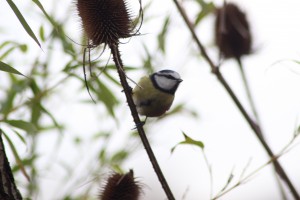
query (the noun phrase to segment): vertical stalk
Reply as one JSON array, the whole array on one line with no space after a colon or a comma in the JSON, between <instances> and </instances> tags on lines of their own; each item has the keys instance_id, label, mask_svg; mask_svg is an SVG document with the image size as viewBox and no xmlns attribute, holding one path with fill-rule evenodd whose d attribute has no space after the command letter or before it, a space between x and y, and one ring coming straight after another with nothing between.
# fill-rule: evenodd
<instances>
[{"instance_id":1,"label":"vertical stalk","mask_svg":"<svg viewBox=\"0 0 300 200\"><path fill-rule=\"evenodd\" d=\"M261 123L256 107L253 99L253 95L252 94L249 86L249 82L246 75L243 64L242 63L241 58L237 58L239 57L235 58L238 64L238 65L242 79L246 93L251 109L253 114L256 119L256 123L257 123L259 127L261 127ZM279 189L281 193L282 199L286 199L284 190L282 186L279 178L277 174L276 173L276 168L274 174L279 187ZM264 135L261 135L262 138L264 138Z\"/></svg>"},{"instance_id":2,"label":"vertical stalk","mask_svg":"<svg viewBox=\"0 0 300 200\"><path fill-rule=\"evenodd\" d=\"M219 70L220 69L216 66L208 55L205 48L204 47L200 41L194 30L193 26L190 22L187 16L185 11L178 2L177 0L173 0L179 12L188 28L202 55L206 60L210 66L212 71L217 77L218 79L230 96L253 131L264 148L269 156L269 157L273 159L273 164L275 169L277 173L282 179L286 184L290 190L294 198L294 199L299 200L300 198L300 197L297 191L287 175L269 146L266 142L264 138L261 136L263 135L260 126L254 121L251 118L229 85Z\"/></svg>"},{"instance_id":3,"label":"vertical stalk","mask_svg":"<svg viewBox=\"0 0 300 200\"><path fill-rule=\"evenodd\" d=\"M164 190L166 195L169 200L175 200L175 199L165 178L156 159L149 142L147 138L138 114L136 107L132 98L132 89L128 84L123 65L121 58L120 52L117 44L114 43L109 45L110 48L113 56L113 59L117 68L117 69L120 79L127 101L129 107L135 124L138 132L143 144L151 163L158 178Z\"/></svg>"},{"instance_id":4,"label":"vertical stalk","mask_svg":"<svg viewBox=\"0 0 300 200\"><path fill-rule=\"evenodd\" d=\"M246 93L250 106L254 115L256 119L256 123L259 125L261 125L258 113L254 102L253 97L251 93L249 85L249 81L247 80L247 76L246 76L244 68L242 62L240 58L236 58L236 60L238 64L240 72L242 78Z\"/></svg>"}]
</instances>

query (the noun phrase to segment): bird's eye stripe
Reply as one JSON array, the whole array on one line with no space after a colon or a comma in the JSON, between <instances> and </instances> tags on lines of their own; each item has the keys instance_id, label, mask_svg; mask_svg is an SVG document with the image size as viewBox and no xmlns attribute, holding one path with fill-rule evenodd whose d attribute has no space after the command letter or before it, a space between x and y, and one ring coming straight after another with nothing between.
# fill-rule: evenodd
<instances>
[{"instance_id":1,"label":"bird's eye stripe","mask_svg":"<svg viewBox=\"0 0 300 200\"><path fill-rule=\"evenodd\" d=\"M170 79L175 80L177 80L177 78L175 78L175 77L171 75L161 74L156 74L159 76L163 76Z\"/></svg>"}]
</instances>

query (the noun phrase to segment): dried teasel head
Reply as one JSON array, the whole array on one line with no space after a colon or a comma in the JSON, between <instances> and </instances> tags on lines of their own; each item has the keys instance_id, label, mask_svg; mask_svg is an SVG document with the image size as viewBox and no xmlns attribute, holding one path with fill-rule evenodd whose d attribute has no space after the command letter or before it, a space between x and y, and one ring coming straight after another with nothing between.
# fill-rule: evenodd
<instances>
[{"instance_id":1,"label":"dried teasel head","mask_svg":"<svg viewBox=\"0 0 300 200\"><path fill-rule=\"evenodd\" d=\"M82 25L85 32L89 41L89 45L98 46L103 43L109 45L118 43L119 38L127 38L131 36L134 28L130 14L126 4L123 0L77 0L77 7L78 13L82 20Z\"/></svg>"},{"instance_id":2,"label":"dried teasel head","mask_svg":"<svg viewBox=\"0 0 300 200\"><path fill-rule=\"evenodd\" d=\"M216 13L215 35L216 43L220 51L221 55L225 58L232 58L240 59L244 55L250 54L251 52L252 39L248 22L245 15L235 4L231 3L227 3L225 2L223 7L219 8Z\"/></svg>"},{"instance_id":3,"label":"dried teasel head","mask_svg":"<svg viewBox=\"0 0 300 200\"><path fill-rule=\"evenodd\" d=\"M139 183L135 180L134 175L132 170L131 169L128 173L124 174L115 173L111 174L109 178L108 177L107 182L105 185L102 189L100 196L100 200L138 200L141 192L141 187Z\"/></svg>"}]
</instances>

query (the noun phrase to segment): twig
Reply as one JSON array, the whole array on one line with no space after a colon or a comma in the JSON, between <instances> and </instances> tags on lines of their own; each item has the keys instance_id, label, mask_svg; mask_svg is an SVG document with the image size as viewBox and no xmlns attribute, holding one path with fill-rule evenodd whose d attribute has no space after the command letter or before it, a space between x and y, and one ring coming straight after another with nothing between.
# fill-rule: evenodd
<instances>
[{"instance_id":1,"label":"twig","mask_svg":"<svg viewBox=\"0 0 300 200\"><path fill-rule=\"evenodd\" d=\"M262 135L262 132L260 128L251 118L245 109L242 105L237 97L219 70L219 69L213 62L208 55L204 47L200 41L194 30L193 26L190 22L187 16L185 11L178 2L177 0L173 0L184 21L188 28L202 55L208 63L211 68L213 74L214 73L215 74L220 82L226 90L234 102L253 131L267 152L267 154L271 157L269 158L274 158L274 154L269 146L264 139ZM278 174L285 182L289 188L293 195L296 200L300 200L300 197L297 191L287 175L284 170L276 159L272 159L273 161L274 166Z\"/></svg>"},{"instance_id":2,"label":"twig","mask_svg":"<svg viewBox=\"0 0 300 200\"><path fill-rule=\"evenodd\" d=\"M222 192L222 191L216 195L213 199L213 200L217 199L226 194L238 186L244 183L253 176L265 167L272 163L274 163L274 161L279 159L282 156L288 152L292 148L289 148L299 135L295 136L282 148L282 149L279 153L264 164L252 172L248 174L248 175L244 177L245 170L243 170L243 171L240 177L241 177L238 182L231 187L226 190ZM248 163L245 169L248 168Z\"/></svg>"},{"instance_id":3,"label":"twig","mask_svg":"<svg viewBox=\"0 0 300 200\"><path fill-rule=\"evenodd\" d=\"M213 193L213 178L212 167L208 160L208 159L204 150L203 148L202 151L205 163L207 167L209 173L210 185L210 199L212 199Z\"/></svg>"},{"instance_id":4,"label":"twig","mask_svg":"<svg viewBox=\"0 0 300 200\"><path fill-rule=\"evenodd\" d=\"M151 163L158 178L169 200L175 200L175 199L165 178L162 172L154 154L152 150L149 142L144 131L144 130L134 103L132 97L132 90L127 81L126 76L122 62L120 52L118 46L118 44L109 44L113 57L120 79L127 101L129 107L138 132Z\"/></svg>"}]
</instances>

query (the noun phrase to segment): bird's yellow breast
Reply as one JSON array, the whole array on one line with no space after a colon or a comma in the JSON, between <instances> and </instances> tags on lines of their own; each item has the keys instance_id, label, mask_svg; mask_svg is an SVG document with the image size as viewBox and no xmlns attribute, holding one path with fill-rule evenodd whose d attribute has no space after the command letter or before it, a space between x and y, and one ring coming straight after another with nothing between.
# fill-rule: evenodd
<instances>
[{"instance_id":1,"label":"bird's yellow breast","mask_svg":"<svg viewBox=\"0 0 300 200\"><path fill-rule=\"evenodd\" d=\"M161 91L154 87L154 86L149 76L145 76L140 79L137 86L133 89L133 99L136 106L139 114L144 115L148 117L156 117L160 116L166 112L170 107L171 106L174 99L174 95Z\"/></svg>"}]
</instances>

